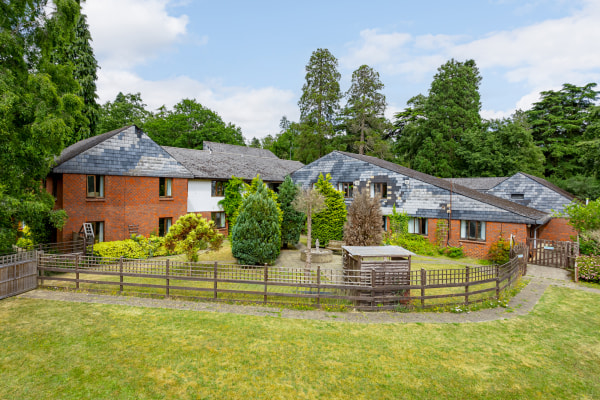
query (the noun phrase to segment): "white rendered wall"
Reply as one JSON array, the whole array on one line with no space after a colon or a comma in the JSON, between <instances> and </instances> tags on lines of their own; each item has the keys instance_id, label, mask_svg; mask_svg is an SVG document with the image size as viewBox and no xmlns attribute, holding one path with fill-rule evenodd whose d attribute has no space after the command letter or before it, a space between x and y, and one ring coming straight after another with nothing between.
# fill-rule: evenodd
<instances>
[{"instance_id":1,"label":"white rendered wall","mask_svg":"<svg viewBox=\"0 0 600 400\"><path fill-rule=\"evenodd\" d=\"M211 180L188 180L188 189L187 212L197 212L224 211L217 203L225 197L211 197Z\"/></svg>"}]
</instances>

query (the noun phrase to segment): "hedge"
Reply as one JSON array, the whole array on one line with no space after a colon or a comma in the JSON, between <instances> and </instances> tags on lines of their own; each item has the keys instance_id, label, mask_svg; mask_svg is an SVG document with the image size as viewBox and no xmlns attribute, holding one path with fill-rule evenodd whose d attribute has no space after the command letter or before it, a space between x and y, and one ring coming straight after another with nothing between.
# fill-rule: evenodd
<instances>
[{"instance_id":1,"label":"hedge","mask_svg":"<svg viewBox=\"0 0 600 400\"><path fill-rule=\"evenodd\" d=\"M577 260L579 279L584 280L589 282L593 282L600 283L600 256L578 256Z\"/></svg>"}]
</instances>

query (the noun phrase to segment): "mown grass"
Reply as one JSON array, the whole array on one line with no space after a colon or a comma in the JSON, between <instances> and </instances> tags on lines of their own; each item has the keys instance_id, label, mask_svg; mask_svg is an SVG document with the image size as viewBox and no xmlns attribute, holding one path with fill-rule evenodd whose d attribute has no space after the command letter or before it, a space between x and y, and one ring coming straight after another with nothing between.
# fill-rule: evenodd
<instances>
[{"instance_id":1,"label":"mown grass","mask_svg":"<svg viewBox=\"0 0 600 400\"><path fill-rule=\"evenodd\" d=\"M0 398L13 399L236 399L240 398L257 399L430 399L517 399L591 399L600 397L600 381L597 374L600 363L600 295L551 286L531 314L517 318L483 323L449 324L359 324L300 320L96 304L85 304L13 298L0 301L0 377Z\"/></svg>"}]
</instances>

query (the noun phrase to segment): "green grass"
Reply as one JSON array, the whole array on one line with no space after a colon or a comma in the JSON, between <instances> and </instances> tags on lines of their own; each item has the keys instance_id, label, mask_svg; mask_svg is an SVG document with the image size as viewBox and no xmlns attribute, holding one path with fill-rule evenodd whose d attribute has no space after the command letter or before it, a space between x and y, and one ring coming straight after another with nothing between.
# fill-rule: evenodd
<instances>
[{"instance_id":1,"label":"green grass","mask_svg":"<svg viewBox=\"0 0 600 400\"><path fill-rule=\"evenodd\" d=\"M356 324L331 321L292 320L264 317L94 304L72 303L16 298L0 300L0 377L0 399L219 399L296 399L315 398L358 399L435 398L458 399L548 399L591 399L600 397L598 370L600 363L600 295L551 286L531 314L517 318L483 323L451 324Z\"/></svg>"}]
</instances>

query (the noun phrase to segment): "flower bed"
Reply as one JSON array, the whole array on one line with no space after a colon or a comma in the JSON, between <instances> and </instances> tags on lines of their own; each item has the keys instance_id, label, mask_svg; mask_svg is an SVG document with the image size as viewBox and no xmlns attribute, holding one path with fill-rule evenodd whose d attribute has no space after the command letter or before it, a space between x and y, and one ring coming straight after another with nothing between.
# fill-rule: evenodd
<instances>
[{"instance_id":1,"label":"flower bed","mask_svg":"<svg viewBox=\"0 0 600 400\"><path fill-rule=\"evenodd\" d=\"M600 256L579 256L576 261L577 265L575 273L576 274L576 278L590 282L600 283Z\"/></svg>"}]
</instances>

